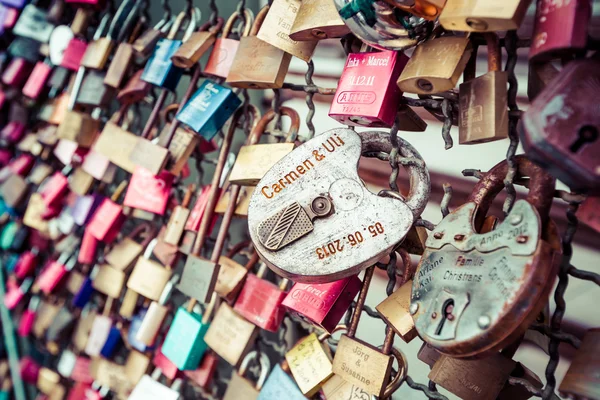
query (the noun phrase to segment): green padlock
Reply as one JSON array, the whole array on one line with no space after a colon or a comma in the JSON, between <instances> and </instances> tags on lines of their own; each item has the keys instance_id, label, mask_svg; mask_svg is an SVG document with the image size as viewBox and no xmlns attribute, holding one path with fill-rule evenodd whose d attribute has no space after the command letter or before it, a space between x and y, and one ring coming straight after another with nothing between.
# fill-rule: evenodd
<instances>
[{"instance_id":1,"label":"green padlock","mask_svg":"<svg viewBox=\"0 0 600 400\"><path fill-rule=\"evenodd\" d=\"M20 228L20 224L14 221L9 221L5 226L0 235L0 248L5 251L11 249L14 239L16 234Z\"/></svg>"}]
</instances>

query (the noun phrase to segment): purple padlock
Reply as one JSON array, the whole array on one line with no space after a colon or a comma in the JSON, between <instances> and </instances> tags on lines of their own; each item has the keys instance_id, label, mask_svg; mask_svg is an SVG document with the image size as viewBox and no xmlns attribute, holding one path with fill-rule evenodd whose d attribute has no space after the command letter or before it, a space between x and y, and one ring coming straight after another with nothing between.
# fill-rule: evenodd
<instances>
[{"instance_id":1,"label":"purple padlock","mask_svg":"<svg viewBox=\"0 0 600 400\"><path fill-rule=\"evenodd\" d=\"M27 0L0 0L0 2L3 6L13 8L20 10L23 9L24 6Z\"/></svg>"},{"instance_id":2,"label":"purple padlock","mask_svg":"<svg viewBox=\"0 0 600 400\"><path fill-rule=\"evenodd\" d=\"M92 195L78 196L73 205L71 210L71 214L76 224L81 226L86 225L93 214L100 204L104 201L105 197L101 195L97 194L90 194Z\"/></svg>"}]
</instances>

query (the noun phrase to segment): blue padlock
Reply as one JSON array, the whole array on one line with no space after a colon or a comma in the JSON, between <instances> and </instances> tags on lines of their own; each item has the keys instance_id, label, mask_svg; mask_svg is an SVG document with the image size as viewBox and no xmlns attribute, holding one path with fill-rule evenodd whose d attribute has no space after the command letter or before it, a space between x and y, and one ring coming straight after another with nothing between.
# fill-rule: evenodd
<instances>
[{"instance_id":1,"label":"blue padlock","mask_svg":"<svg viewBox=\"0 0 600 400\"><path fill-rule=\"evenodd\" d=\"M72 306L75 308L83 308L89 301L94 291L93 285L93 281L92 277L86 277L86 278L80 287L78 292L73 296L72 301Z\"/></svg>"},{"instance_id":2,"label":"blue padlock","mask_svg":"<svg viewBox=\"0 0 600 400\"><path fill-rule=\"evenodd\" d=\"M190 127L194 131L209 141L213 138L241 104L241 100L237 96L232 90L209 80L205 80L192 97L184 106L180 113L177 114L176 119Z\"/></svg>"},{"instance_id":3,"label":"blue padlock","mask_svg":"<svg viewBox=\"0 0 600 400\"><path fill-rule=\"evenodd\" d=\"M20 255L18 254L9 254L9 255L6 260L4 266L7 272L10 273L14 272L15 267L17 263L19 260Z\"/></svg>"},{"instance_id":4,"label":"blue padlock","mask_svg":"<svg viewBox=\"0 0 600 400\"><path fill-rule=\"evenodd\" d=\"M208 347L204 339L209 326L208 318L204 318L200 315L183 307L179 307L162 346L162 353L166 357L180 370L193 370L197 369L204 354ZM211 312L207 310L205 317L209 316ZM212 310L212 301L208 308Z\"/></svg>"},{"instance_id":5,"label":"blue padlock","mask_svg":"<svg viewBox=\"0 0 600 400\"><path fill-rule=\"evenodd\" d=\"M280 365L276 365L267 379L263 387L258 396L257 400L278 400L282 399L295 400L302 400L306 398L302 393L298 386L293 379L293 378L284 372Z\"/></svg>"},{"instance_id":6,"label":"blue padlock","mask_svg":"<svg viewBox=\"0 0 600 400\"><path fill-rule=\"evenodd\" d=\"M109 334L100 352L100 355L108 359L112 357L115 352L123 345L123 341L121 331L118 326L112 326L110 330Z\"/></svg>"},{"instance_id":7,"label":"blue padlock","mask_svg":"<svg viewBox=\"0 0 600 400\"><path fill-rule=\"evenodd\" d=\"M196 11L194 11L182 40L176 40L175 38L183 22L186 18L186 13L183 12L178 15L167 37L159 40L152 55L147 62L141 77L142 80L157 86L171 91L175 90L183 73L183 69L176 67L171 60L171 58L179 48L183 42L187 40L195 30L197 25L197 20Z\"/></svg>"}]
</instances>

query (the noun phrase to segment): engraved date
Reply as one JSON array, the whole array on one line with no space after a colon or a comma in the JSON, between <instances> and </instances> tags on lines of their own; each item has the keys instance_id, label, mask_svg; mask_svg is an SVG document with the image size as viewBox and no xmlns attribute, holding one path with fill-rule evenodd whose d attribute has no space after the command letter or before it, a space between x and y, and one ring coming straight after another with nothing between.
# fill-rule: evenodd
<instances>
[{"instance_id":1,"label":"engraved date","mask_svg":"<svg viewBox=\"0 0 600 400\"><path fill-rule=\"evenodd\" d=\"M365 237L362 232L356 231L345 236L341 239L334 240L326 244L316 248L315 252L319 259L324 259L344 251L348 247L354 247L365 241ZM369 237L377 237L385 232L383 225L379 222L378 222L363 229L363 231L368 232L367 238Z\"/></svg>"}]
</instances>

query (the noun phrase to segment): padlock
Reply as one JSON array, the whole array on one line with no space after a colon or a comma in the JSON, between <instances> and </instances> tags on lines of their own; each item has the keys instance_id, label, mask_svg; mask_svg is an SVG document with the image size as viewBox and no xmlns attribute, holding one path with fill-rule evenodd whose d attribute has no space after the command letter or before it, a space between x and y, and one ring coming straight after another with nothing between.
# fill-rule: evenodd
<instances>
[{"instance_id":1,"label":"padlock","mask_svg":"<svg viewBox=\"0 0 600 400\"><path fill-rule=\"evenodd\" d=\"M168 156L165 168L172 174L177 176L182 175L184 170L187 166L187 162L194 151L197 147L199 142L203 140L203 139L194 133L187 130L182 127L178 126L175 131L168 146ZM176 122L170 122L164 126L159 137L159 146L167 142L171 128L171 124Z\"/></svg>"},{"instance_id":2,"label":"padlock","mask_svg":"<svg viewBox=\"0 0 600 400\"><path fill-rule=\"evenodd\" d=\"M124 272L107 264L103 264L95 267L97 270L93 279L93 288L97 291L113 298L119 298L120 294L125 282L126 277ZM94 275L94 270L91 274Z\"/></svg>"},{"instance_id":3,"label":"padlock","mask_svg":"<svg viewBox=\"0 0 600 400\"><path fill-rule=\"evenodd\" d=\"M39 261L39 249L35 247L30 250L28 250L21 254L14 268L14 272L16 277L21 280L33 274Z\"/></svg>"},{"instance_id":4,"label":"padlock","mask_svg":"<svg viewBox=\"0 0 600 400\"><path fill-rule=\"evenodd\" d=\"M147 346L153 346L155 342L164 320L170 308L166 304L168 302L176 283L179 279L179 275L174 275L164 288L158 301L153 301L148 308L135 335L135 340L142 343Z\"/></svg>"},{"instance_id":5,"label":"padlock","mask_svg":"<svg viewBox=\"0 0 600 400\"><path fill-rule=\"evenodd\" d=\"M211 300L216 284L220 268L219 264L192 254L188 254L180 282L177 287L185 295L196 300L207 303Z\"/></svg>"},{"instance_id":6,"label":"padlock","mask_svg":"<svg viewBox=\"0 0 600 400\"><path fill-rule=\"evenodd\" d=\"M174 379L180 376L180 372L174 364L167 358L162 354L162 349L160 346L154 354L152 361L153 365L158 369L160 369L165 376L169 379Z\"/></svg>"},{"instance_id":7,"label":"padlock","mask_svg":"<svg viewBox=\"0 0 600 400\"><path fill-rule=\"evenodd\" d=\"M488 399L496 398L502 389L516 365L514 361L499 353L495 353L487 358L475 360L467 360L457 359L442 355L440 359L436 361L428 376L430 380L457 396L465 400Z\"/></svg>"},{"instance_id":8,"label":"padlock","mask_svg":"<svg viewBox=\"0 0 600 400\"><path fill-rule=\"evenodd\" d=\"M64 53L70 42L75 36L74 32L70 28L69 26L63 25L59 25L53 29L49 39L48 46L48 55L50 59L51 64L59 67L61 64L64 57ZM66 71L63 67L62 70Z\"/></svg>"},{"instance_id":9,"label":"padlock","mask_svg":"<svg viewBox=\"0 0 600 400\"><path fill-rule=\"evenodd\" d=\"M23 37L16 37L10 44L8 47L8 51L9 55L13 58L21 58L33 64L39 60L40 50L41 43L39 41Z\"/></svg>"},{"instance_id":10,"label":"padlock","mask_svg":"<svg viewBox=\"0 0 600 400\"><path fill-rule=\"evenodd\" d=\"M229 177L229 182L237 185L256 186L269 170L294 149L300 122L298 113L294 109L287 107L281 107L280 110L281 115L288 116L291 120L290 128L287 134L285 143L259 144L258 143L268 124L277 116L273 110L269 110L262 118L255 129L253 129L245 145L241 147Z\"/></svg>"},{"instance_id":11,"label":"padlock","mask_svg":"<svg viewBox=\"0 0 600 400\"><path fill-rule=\"evenodd\" d=\"M120 229L124 222L125 216L123 213L122 206L116 203L118 199L127 185L127 181L122 181L120 185L118 186L110 199L106 198L103 201L93 214L86 229L98 240L106 243L110 243L114 241L118 234Z\"/></svg>"},{"instance_id":12,"label":"padlock","mask_svg":"<svg viewBox=\"0 0 600 400\"><path fill-rule=\"evenodd\" d=\"M178 247L164 242L164 236L166 229L164 225L160 230L156 238L157 242L153 250L153 254L162 264L167 265L175 265L178 259L179 255L179 249Z\"/></svg>"},{"instance_id":13,"label":"padlock","mask_svg":"<svg viewBox=\"0 0 600 400\"><path fill-rule=\"evenodd\" d=\"M410 308L419 336L442 353L460 358L484 356L513 342L524 333L546 303L556 275L560 257L560 243L554 224L548 218L555 182L547 173L522 156L516 156L515 161L519 176L530 176L530 190L527 200L518 200L505 220L493 231L481 234L474 229L481 225L491 201L503 188L508 165L505 161L492 168L475 187L468 202L445 217L427 239L427 246L414 276ZM499 296L506 300L500 303L488 300Z\"/></svg>"},{"instance_id":14,"label":"padlock","mask_svg":"<svg viewBox=\"0 0 600 400\"><path fill-rule=\"evenodd\" d=\"M76 224L82 226L87 224L97 208L98 208L103 201L104 200L104 196L95 193L90 195L78 196L71 208L71 214Z\"/></svg>"},{"instance_id":15,"label":"padlock","mask_svg":"<svg viewBox=\"0 0 600 400\"><path fill-rule=\"evenodd\" d=\"M189 379L192 384L201 387L199 388L207 389L211 384L214 376L216 372L217 366L219 359L217 355L211 351L207 351L202 359L201 363L198 369L192 371L190 370L184 371L184 375Z\"/></svg>"},{"instance_id":16,"label":"padlock","mask_svg":"<svg viewBox=\"0 0 600 400\"><path fill-rule=\"evenodd\" d=\"M36 230L47 237L49 234L48 222L41 217L46 207L39 193L32 193L29 200L25 214L23 218L23 223L24 225Z\"/></svg>"},{"instance_id":17,"label":"padlock","mask_svg":"<svg viewBox=\"0 0 600 400\"><path fill-rule=\"evenodd\" d=\"M342 400L354 398L367 400L374 398L370 394L359 387L346 381L339 376L334 374L323 384L321 393L325 396L327 400Z\"/></svg>"},{"instance_id":18,"label":"padlock","mask_svg":"<svg viewBox=\"0 0 600 400\"><path fill-rule=\"evenodd\" d=\"M152 376L144 375L137 384L127 399L136 400L177 400L181 398L180 389L182 382L181 378L176 379L169 387L160 383L156 380L160 375L160 369L157 369L158 373Z\"/></svg>"},{"instance_id":19,"label":"padlock","mask_svg":"<svg viewBox=\"0 0 600 400\"><path fill-rule=\"evenodd\" d=\"M92 148L96 152L104 156L112 163L130 173L134 172L136 165L134 161L129 158L136 147L139 141L148 139L140 138L119 125L124 122L124 111L122 110L112 117L105 125Z\"/></svg>"},{"instance_id":20,"label":"padlock","mask_svg":"<svg viewBox=\"0 0 600 400\"><path fill-rule=\"evenodd\" d=\"M156 175L144 168L136 166L130 180L124 200L123 205L160 215L164 215L175 176L167 171L163 171Z\"/></svg>"},{"instance_id":21,"label":"padlock","mask_svg":"<svg viewBox=\"0 0 600 400\"><path fill-rule=\"evenodd\" d=\"M262 24L269 10L269 6L264 6L257 15L249 35L242 37L229 72L226 82L232 86L242 88L264 89L273 88L281 88L291 60L292 55L258 38L257 35Z\"/></svg>"},{"instance_id":22,"label":"padlock","mask_svg":"<svg viewBox=\"0 0 600 400\"><path fill-rule=\"evenodd\" d=\"M415 328L413 320L409 310L411 298L412 280L409 280L403 284L393 293L376 307L379 314L389 327L390 326L407 344L418 335Z\"/></svg>"},{"instance_id":23,"label":"padlock","mask_svg":"<svg viewBox=\"0 0 600 400\"><path fill-rule=\"evenodd\" d=\"M241 101L235 93L230 89L209 80L205 80L190 100L177 115L176 119L190 127L195 132L199 134L207 140L211 140L219 131L240 105Z\"/></svg>"},{"instance_id":24,"label":"padlock","mask_svg":"<svg viewBox=\"0 0 600 400\"><path fill-rule=\"evenodd\" d=\"M127 282L127 288L151 300L158 301L164 289L171 277L172 272L169 266L167 269L157 262L150 259L151 253L157 239L153 239L148 246L143 257L138 258L129 278Z\"/></svg>"},{"instance_id":25,"label":"padlock","mask_svg":"<svg viewBox=\"0 0 600 400\"><path fill-rule=\"evenodd\" d=\"M499 6L484 0L446 0L446 3L439 17L439 22L444 28L448 30L472 32L490 32L511 30L515 30L519 28L525 16L531 0L511 0Z\"/></svg>"},{"instance_id":26,"label":"padlock","mask_svg":"<svg viewBox=\"0 0 600 400\"><path fill-rule=\"evenodd\" d=\"M78 92L74 92L70 95L75 98L75 104L86 107L107 107L115 96L116 92L114 88L104 84L106 72L97 70L90 70L84 76Z\"/></svg>"},{"instance_id":27,"label":"padlock","mask_svg":"<svg viewBox=\"0 0 600 400\"><path fill-rule=\"evenodd\" d=\"M262 25L257 34L259 39L306 62L310 61L315 48L318 42L314 39L310 41L303 41L299 42L289 37L295 19L302 4L300 0L275 0L271 5Z\"/></svg>"},{"instance_id":28,"label":"padlock","mask_svg":"<svg viewBox=\"0 0 600 400\"><path fill-rule=\"evenodd\" d=\"M5 146L13 145L20 141L24 135L26 129L25 124L19 121L9 121L0 131L0 142ZM23 151L22 147L20 150Z\"/></svg>"},{"instance_id":29,"label":"padlock","mask_svg":"<svg viewBox=\"0 0 600 400\"><path fill-rule=\"evenodd\" d=\"M125 364L125 368L126 376L132 385L136 384L143 376L146 372L150 363L149 357L142 353L134 350L135 351L131 351L127 357Z\"/></svg>"},{"instance_id":30,"label":"padlock","mask_svg":"<svg viewBox=\"0 0 600 400\"><path fill-rule=\"evenodd\" d=\"M498 395L498 400L509 400L513 399L518 400L529 400L533 395L528 389L521 385L512 385L510 381L507 381ZM516 366L511 373L511 377L514 377L526 382L531 386L539 390L543 390L543 384L539 377L532 371L520 363L516 363Z\"/></svg>"},{"instance_id":31,"label":"padlock","mask_svg":"<svg viewBox=\"0 0 600 400\"><path fill-rule=\"evenodd\" d=\"M529 64L527 84L527 95L530 102L534 100L550 82L558 76L559 70L551 63L537 63L533 62Z\"/></svg>"},{"instance_id":32,"label":"padlock","mask_svg":"<svg viewBox=\"0 0 600 400\"><path fill-rule=\"evenodd\" d=\"M591 195L600 194L599 155L598 151L599 145L600 117L585 99L591 94L600 75L600 61L592 59L571 61L560 73L539 95L524 114L519 125L519 133L528 157L545 168L555 177L567 185L573 190L587 192ZM560 114L559 110L551 107L556 98L561 98L561 108L569 107L569 115Z\"/></svg>"},{"instance_id":33,"label":"padlock","mask_svg":"<svg viewBox=\"0 0 600 400\"><path fill-rule=\"evenodd\" d=\"M534 28L529 55L529 60L540 61L548 61L552 59L568 57L573 55L584 54L588 35L588 26L592 11L592 6L589 0L575 0L567 2L556 2L548 0L537 0Z\"/></svg>"},{"instance_id":34,"label":"padlock","mask_svg":"<svg viewBox=\"0 0 600 400\"><path fill-rule=\"evenodd\" d=\"M340 17L333 2L323 2L316 0L304 0L300 3L300 7L294 20L289 33L289 38L296 41L308 41L321 40L331 38L340 38L351 32Z\"/></svg>"},{"instance_id":35,"label":"padlock","mask_svg":"<svg viewBox=\"0 0 600 400\"><path fill-rule=\"evenodd\" d=\"M255 191L255 186L244 186L240 188L234 212L234 217L247 218L248 212L248 208L251 195ZM224 214L229 204L232 199L232 195L236 187L227 182L216 206L215 211L218 214Z\"/></svg>"},{"instance_id":36,"label":"padlock","mask_svg":"<svg viewBox=\"0 0 600 400\"><path fill-rule=\"evenodd\" d=\"M0 195L4 201L6 205L12 208L19 207L29 191L27 181L20 176L15 174L8 177L0 186Z\"/></svg>"},{"instance_id":37,"label":"padlock","mask_svg":"<svg viewBox=\"0 0 600 400\"><path fill-rule=\"evenodd\" d=\"M279 364L277 364L267 378L263 388L258 396L257 400L275 400L284 398L292 400L302 400L306 398L294 381L282 368Z\"/></svg>"},{"instance_id":38,"label":"padlock","mask_svg":"<svg viewBox=\"0 0 600 400\"><path fill-rule=\"evenodd\" d=\"M328 283L318 284L313 284L295 283L282 304L288 311L331 333L339 323L359 291L361 286L361 280L355 275L343 279Z\"/></svg>"},{"instance_id":39,"label":"padlock","mask_svg":"<svg viewBox=\"0 0 600 400\"><path fill-rule=\"evenodd\" d=\"M181 12L177 17L166 38L159 39L152 55L148 60L145 66L141 79L156 86L172 91L174 92L183 73L183 69L176 67L172 62L171 58L182 44L182 42L186 41L195 29L197 20L197 10L194 9L182 40L174 40L186 16L185 12Z\"/></svg>"},{"instance_id":40,"label":"padlock","mask_svg":"<svg viewBox=\"0 0 600 400\"><path fill-rule=\"evenodd\" d=\"M80 167L76 167L72 174L69 176L68 183L69 190L74 194L81 196L85 196L91 188L94 182L94 177L89 174Z\"/></svg>"},{"instance_id":41,"label":"padlock","mask_svg":"<svg viewBox=\"0 0 600 400\"><path fill-rule=\"evenodd\" d=\"M385 393L395 387L401 377L400 372L391 380L391 370L393 358L391 354L395 332L391 328L387 328L382 351L365 342L355 338L357 328L375 267L373 266L366 270L356 307L353 312L351 322L347 334L341 336L333 362L333 372L348 382L361 388L371 395L386 398Z\"/></svg>"},{"instance_id":42,"label":"padlock","mask_svg":"<svg viewBox=\"0 0 600 400\"><path fill-rule=\"evenodd\" d=\"M267 355L263 352L252 351L244 358L240 366L239 371L235 371L232 376L231 380L224 395L223 400L232 400L241 399L256 400L266 380L270 367L270 363ZM260 366L260 374L256 384L244 378L246 371L251 360L257 358Z\"/></svg>"},{"instance_id":43,"label":"padlock","mask_svg":"<svg viewBox=\"0 0 600 400\"><path fill-rule=\"evenodd\" d=\"M285 315L285 310L282 305L283 300L287 294L285 291L288 283L288 279L282 279L279 286L263 279L268 267L262 262L257 275L251 274L248 275L236 301L234 307L234 311L256 325L260 328L272 332L277 332L282 322Z\"/></svg>"},{"instance_id":44,"label":"padlock","mask_svg":"<svg viewBox=\"0 0 600 400\"><path fill-rule=\"evenodd\" d=\"M65 339L71 333L76 317L67 307L63 306L54 318L45 333L46 347L52 355L57 355L60 350L59 342Z\"/></svg>"},{"instance_id":45,"label":"padlock","mask_svg":"<svg viewBox=\"0 0 600 400\"><path fill-rule=\"evenodd\" d=\"M125 42L121 42L118 46L113 58L110 63L103 81L104 85L108 86L114 89L119 89L123 83L134 60L134 52L132 44Z\"/></svg>"},{"instance_id":46,"label":"padlock","mask_svg":"<svg viewBox=\"0 0 600 400\"><path fill-rule=\"evenodd\" d=\"M242 242L233 247L227 254L227 256L221 256L219 259L220 270L215 287L215 292L223 299L232 304L241 289L249 270L258 262L258 255L254 250L245 266L239 264L232 259L236 254L249 245L249 242Z\"/></svg>"},{"instance_id":47,"label":"padlock","mask_svg":"<svg viewBox=\"0 0 600 400\"><path fill-rule=\"evenodd\" d=\"M397 110L397 105L400 101L402 94L396 82L409 59L404 53L388 51L369 53L350 53L339 81L335 96L329 111L329 116L346 125L377 127L391 127L396 118Z\"/></svg>"},{"instance_id":48,"label":"padlock","mask_svg":"<svg viewBox=\"0 0 600 400\"><path fill-rule=\"evenodd\" d=\"M44 91L48 80L52 72L52 65L42 61L38 61L35 65L29 76L22 89L22 94L27 97L33 100L37 100L41 96Z\"/></svg>"},{"instance_id":49,"label":"padlock","mask_svg":"<svg viewBox=\"0 0 600 400\"><path fill-rule=\"evenodd\" d=\"M13 58L8 65L2 72L1 82L5 85L20 88L24 85L33 68L34 65L28 61L22 58Z\"/></svg>"},{"instance_id":50,"label":"padlock","mask_svg":"<svg viewBox=\"0 0 600 400\"><path fill-rule=\"evenodd\" d=\"M472 48L469 38L453 36L445 36L425 41L417 46L412 56L406 65L397 82L399 87L403 92L421 94L430 94L443 92L454 88L460 76L463 72L471 56Z\"/></svg>"},{"instance_id":51,"label":"padlock","mask_svg":"<svg viewBox=\"0 0 600 400\"><path fill-rule=\"evenodd\" d=\"M171 16L166 15L152 28L147 30L136 39L133 44L133 48L137 55L145 58L151 54L159 40L168 34L174 20L167 18Z\"/></svg>"},{"instance_id":52,"label":"padlock","mask_svg":"<svg viewBox=\"0 0 600 400\"><path fill-rule=\"evenodd\" d=\"M64 253L56 260L50 260L36 278L33 289L34 292L41 291L45 294L48 295L53 292L66 275L75 267L78 258L73 254Z\"/></svg>"},{"instance_id":53,"label":"padlock","mask_svg":"<svg viewBox=\"0 0 600 400\"><path fill-rule=\"evenodd\" d=\"M221 37L216 39L211 53L204 69L203 73L223 78L227 78L239 46L240 41L229 37L234 24L239 19L243 19L244 25L244 29L241 36L248 36L254 20L254 16L252 12L249 8L245 8L243 18L239 12L235 11L228 19L223 30Z\"/></svg>"},{"instance_id":54,"label":"padlock","mask_svg":"<svg viewBox=\"0 0 600 400\"><path fill-rule=\"evenodd\" d=\"M110 316L110 314L114 299L109 297L108 296L105 303L103 313L99 315L96 315L90 328L89 337L85 346L84 352L91 357L98 357L109 335L114 322Z\"/></svg>"},{"instance_id":55,"label":"padlock","mask_svg":"<svg viewBox=\"0 0 600 400\"><path fill-rule=\"evenodd\" d=\"M113 181L118 168L115 164L113 164L103 155L90 148L81 166L82 169L88 174L94 178L104 183L111 184Z\"/></svg>"},{"instance_id":56,"label":"padlock","mask_svg":"<svg viewBox=\"0 0 600 400\"><path fill-rule=\"evenodd\" d=\"M144 250L154 238L155 234L155 230L147 223L142 223L132 230L128 235L124 237L117 243L105 254L104 259L110 265L119 270L124 271L128 270L129 268L144 251ZM139 243L136 241L143 237L143 240Z\"/></svg>"},{"instance_id":57,"label":"padlock","mask_svg":"<svg viewBox=\"0 0 600 400\"><path fill-rule=\"evenodd\" d=\"M329 332L318 337L315 333L311 334L303 338L291 349L285 354L285 358L291 372L300 390L305 396L310 397L314 395L319 389L323 382L333 375L330 352L326 352L323 346L328 346L322 343L330 336ZM347 329L340 325L335 330L337 331Z\"/></svg>"},{"instance_id":58,"label":"padlock","mask_svg":"<svg viewBox=\"0 0 600 400\"><path fill-rule=\"evenodd\" d=\"M62 201L69 189L67 175L71 172L72 168L68 166L61 171L57 171L50 177L39 187L38 191L41 195L47 208Z\"/></svg>"},{"instance_id":59,"label":"padlock","mask_svg":"<svg viewBox=\"0 0 600 400\"><path fill-rule=\"evenodd\" d=\"M12 310L17 306L28 292L31 287L33 283L33 278L26 278L18 287L9 290L5 292L3 301L6 308Z\"/></svg>"},{"instance_id":60,"label":"padlock","mask_svg":"<svg viewBox=\"0 0 600 400\"><path fill-rule=\"evenodd\" d=\"M162 349L162 354L166 357L181 370L193 370L197 369L204 354L208 347L205 338L210 325L210 321L216 297L207 306L204 316L194 312L192 303L189 304L187 309L184 307L179 307L172 322L163 344Z\"/></svg>"},{"instance_id":61,"label":"padlock","mask_svg":"<svg viewBox=\"0 0 600 400\"><path fill-rule=\"evenodd\" d=\"M37 380L36 385L40 392L46 394L46 395L50 394L55 387L59 383L60 379L60 375L56 372L46 367L42 367L39 371Z\"/></svg>"},{"instance_id":62,"label":"padlock","mask_svg":"<svg viewBox=\"0 0 600 400\"><path fill-rule=\"evenodd\" d=\"M253 345L258 333L257 327L253 324L237 314L232 307L225 303L222 303L216 313L205 335L204 340L209 347L232 366L237 366Z\"/></svg>"},{"instance_id":63,"label":"padlock","mask_svg":"<svg viewBox=\"0 0 600 400\"><path fill-rule=\"evenodd\" d=\"M165 243L177 246L181 238L188 218L190 214L190 210L187 208L191 202L191 198L195 189L195 185L191 184L187 188L182 204L175 207L170 216L168 224L167 224L163 239Z\"/></svg>"},{"instance_id":64,"label":"padlock","mask_svg":"<svg viewBox=\"0 0 600 400\"><path fill-rule=\"evenodd\" d=\"M475 144L504 139L508 137L508 72L501 70L501 54L498 36L494 33L485 33L488 52L488 72L483 76L475 77L475 61L470 63L465 70L464 82L459 87L459 102L460 106L459 119L459 144ZM477 52L475 51L472 56L476 60Z\"/></svg>"},{"instance_id":65,"label":"padlock","mask_svg":"<svg viewBox=\"0 0 600 400\"><path fill-rule=\"evenodd\" d=\"M600 394L599 378L597 374L598 368L598 360L597 356L600 351L598 336L600 333L600 329L597 328L588 330L583 339L581 345L577 351L564 378L559 387L559 392L563 397L582 398L597 398Z\"/></svg>"},{"instance_id":66,"label":"padlock","mask_svg":"<svg viewBox=\"0 0 600 400\"><path fill-rule=\"evenodd\" d=\"M394 246L402 241L424 208L430 192L429 174L424 166L406 166L411 179L410 195L407 199L385 192L393 199L375 195L368 191L358 176L356 166L362 153L375 151L392 152L392 146L387 133L376 131L358 133L352 130L343 128L330 130L306 142L273 166L258 184L250 201L248 223L251 238L262 259L279 275L300 283L324 283L355 275L389 252ZM399 137L399 153L404 157L414 157L421 160L420 154L408 143ZM314 218L326 218L324 222L313 224ZM280 205L271 204L270 200L276 198ZM379 218L384 214L391 219L384 221ZM319 168L328 168L326 173L317 172ZM273 214L273 208L280 210Z\"/></svg>"},{"instance_id":67,"label":"padlock","mask_svg":"<svg viewBox=\"0 0 600 400\"><path fill-rule=\"evenodd\" d=\"M151 84L142 80L141 78L143 71L139 70L133 74L127 83L118 93L116 97L119 102L123 105L129 105L140 102L147 96L152 88Z\"/></svg>"},{"instance_id":68,"label":"padlock","mask_svg":"<svg viewBox=\"0 0 600 400\"><path fill-rule=\"evenodd\" d=\"M111 23L108 31L107 36L103 36L110 20L110 14L106 13L100 21L91 41L88 45L84 54L80 62L80 67L77 73L83 75L85 72L85 68L100 70L104 69L114 45L114 40L116 39L117 29L120 29L119 22L123 24L125 16L123 12L128 2L122 2Z\"/></svg>"},{"instance_id":69,"label":"padlock","mask_svg":"<svg viewBox=\"0 0 600 400\"><path fill-rule=\"evenodd\" d=\"M196 64L208 49L212 46L216 39L216 35L220 32L223 25L223 19L219 17L213 25L210 21L203 25L199 30L192 33L186 41L184 41L171 58L174 65L179 68L191 68Z\"/></svg>"},{"instance_id":70,"label":"padlock","mask_svg":"<svg viewBox=\"0 0 600 400\"><path fill-rule=\"evenodd\" d=\"M81 65L81 61L86 51L88 45L86 41L78 37L74 37L69 41L67 46L64 51L62 60L60 66L68 70L73 71L77 71Z\"/></svg>"},{"instance_id":71,"label":"padlock","mask_svg":"<svg viewBox=\"0 0 600 400\"><path fill-rule=\"evenodd\" d=\"M46 17L47 13L41 8L32 3L25 6L20 15L13 29L13 34L15 35L32 39L42 43L48 43L54 27L52 24L47 21Z\"/></svg>"},{"instance_id":72,"label":"padlock","mask_svg":"<svg viewBox=\"0 0 600 400\"><path fill-rule=\"evenodd\" d=\"M417 0L413 1L399 0L384 0L389 4L402 10L407 11L417 16L430 20L435 20L440 14L445 5L447 0Z\"/></svg>"},{"instance_id":73,"label":"padlock","mask_svg":"<svg viewBox=\"0 0 600 400\"><path fill-rule=\"evenodd\" d=\"M68 110L60 122L55 135L60 139L65 139L76 143L81 146L86 148L92 146L98 135L98 131L100 127L100 121L94 118L89 114L76 111Z\"/></svg>"}]
</instances>

